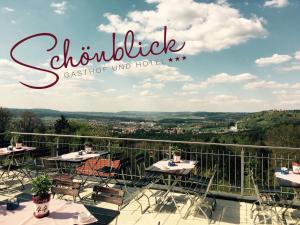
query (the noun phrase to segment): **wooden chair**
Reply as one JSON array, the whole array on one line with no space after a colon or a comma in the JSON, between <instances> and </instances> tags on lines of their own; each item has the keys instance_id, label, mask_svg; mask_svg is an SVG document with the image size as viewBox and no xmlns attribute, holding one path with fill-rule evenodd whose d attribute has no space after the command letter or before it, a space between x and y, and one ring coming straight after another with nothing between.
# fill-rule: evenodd
<instances>
[{"instance_id":1,"label":"wooden chair","mask_svg":"<svg viewBox=\"0 0 300 225\"><path fill-rule=\"evenodd\" d=\"M79 182L75 182L68 180L54 179L53 182L53 187L51 187L51 192L53 196L53 197L57 194L62 196L67 195L68 195L72 196L74 201L76 201L76 197L78 197L80 198L79 194L80 192L81 183Z\"/></svg>"},{"instance_id":2,"label":"wooden chair","mask_svg":"<svg viewBox=\"0 0 300 225\"><path fill-rule=\"evenodd\" d=\"M92 200L94 200L94 202L99 201L106 202L117 205L118 206L118 210L120 210L121 206L123 205L123 201L125 192L122 190L114 188L107 187L103 187L96 185L93 189Z\"/></svg>"}]
</instances>

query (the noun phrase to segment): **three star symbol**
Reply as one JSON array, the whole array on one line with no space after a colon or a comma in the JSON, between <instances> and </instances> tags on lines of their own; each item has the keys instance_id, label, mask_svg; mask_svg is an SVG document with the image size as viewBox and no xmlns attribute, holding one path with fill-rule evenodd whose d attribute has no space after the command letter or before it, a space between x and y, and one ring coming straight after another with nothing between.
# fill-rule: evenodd
<instances>
[{"instance_id":1,"label":"three star symbol","mask_svg":"<svg viewBox=\"0 0 300 225\"><path fill-rule=\"evenodd\" d=\"M182 56L182 57L177 56L176 58L171 58L171 56L168 60L169 62L173 62L173 60L178 61L182 61L186 59L186 56Z\"/></svg>"}]
</instances>

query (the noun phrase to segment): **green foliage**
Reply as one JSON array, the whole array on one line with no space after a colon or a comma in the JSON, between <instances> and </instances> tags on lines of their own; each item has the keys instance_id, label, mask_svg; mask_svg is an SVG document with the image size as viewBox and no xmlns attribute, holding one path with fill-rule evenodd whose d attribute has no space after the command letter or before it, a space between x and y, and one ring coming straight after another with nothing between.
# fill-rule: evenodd
<instances>
[{"instance_id":1,"label":"green foliage","mask_svg":"<svg viewBox=\"0 0 300 225\"><path fill-rule=\"evenodd\" d=\"M68 120L62 115L61 115L60 119L56 120L56 121L54 125L54 127L55 133L60 134L64 133L65 134L71 133L70 132L70 125Z\"/></svg>"},{"instance_id":2,"label":"green foliage","mask_svg":"<svg viewBox=\"0 0 300 225\"><path fill-rule=\"evenodd\" d=\"M300 124L284 124L271 128L266 131L265 138L265 142L267 145L276 146L298 147L300 146Z\"/></svg>"},{"instance_id":3,"label":"green foliage","mask_svg":"<svg viewBox=\"0 0 300 225\"><path fill-rule=\"evenodd\" d=\"M6 132L9 126L9 124L11 120L11 114L9 110L4 108L0 107L0 133L2 133Z\"/></svg>"},{"instance_id":4,"label":"green foliage","mask_svg":"<svg viewBox=\"0 0 300 225\"><path fill-rule=\"evenodd\" d=\"M181 149L176 145L172 145L169 147L172 152L172 155L179 156L181 155Z\"/></svg>"},{"instance_id":5,"label":"green foliage","mask_svg":"<svg viewBox=\"0 0 300 225\"><path fill-rule=\"evenodd\" d=\"M244 117L240 122L239 120L238 128L241 129L258 129L256 128L266 129L280 125L285 124L300 124L300 111L298 110L289 110L283 111L275 110L271 110L269 111L265 111L254 113L249 116Z\"/></svg>"},{"instance_id":6,"label":"green foliage","mask_svg":"<svg viewBox=\"0 0 300 225\"><path fill-rule=\"evenodd\" d=\"M11 145L15 145L17 143L22 143L23 142L23 138L19 135L14 135L16 136L12 136L10 143L11 141Z\"/></svg>"},{"instance_id":7,"label":"green foliage","mask_svg":"<svg viewBox=\"0 0 300 225\"><path fill-rule=\"evenodd\" d=\"M34 196L38 196L41 200L42 199L47 196L48 196L50 189L52 185L51 181L49 180L48 175L41 175L36 177L35 177L32 182L32 187L31 192L32 192Z\"/></svg>"},{"instance_id":8,"label":"green foliage","mask_svg":"<svg viewBox=\"0 0 300 225\"><path fill-rule=\"evenodd\" d=\"M11 127L11 129L15 131L26 132L32 133L33 132L43 132L45 131L45 127L43 123L39 117L34 113L30 110L26 110L28 111L23 111L19 118L15 119Z\"/></svg>"},{"instance_id":9,"label":"green foliage","mask_svg":"<svg viewBox=\"0 0 300 225\"><path fill-rule=\"evenodd\" d=\"M9 130L10 123L12 118L12 116L9 110L4 108L0 107L0 146L5 146L8 142L9 138L10 138L7 131Z\"/></svg>"}]
</instances>

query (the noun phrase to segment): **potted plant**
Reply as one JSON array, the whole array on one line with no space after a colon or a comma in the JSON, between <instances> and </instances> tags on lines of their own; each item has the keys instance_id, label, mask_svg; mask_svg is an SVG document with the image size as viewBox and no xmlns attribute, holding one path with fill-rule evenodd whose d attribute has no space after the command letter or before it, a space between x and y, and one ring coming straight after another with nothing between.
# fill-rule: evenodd
<instances>
[{"instance_id":1,"label":"potted plant","mask_svg":"<svg viewBox=\"0 0 300 225\"><path fill-rule=\"evenodd\" d=\"M21 138L22 137L17 137L15 141L16 145L16 149L21 149L22 148L22 144L23 142Z\"/></svg>"},{"instance_id":2,"label":"potted plant","mask_svg":"<svg viewBox=\"0 0 300 225\"><path fill-rule=\"evenodd\" d=\"M171 148L173 157L173 162L180 162L181 158L181 153L180 149L176 146L172 146Z\"/></svg>"},{"instance_id":3,"label":"potted plant","mask_svg":"<svg viewBox=\"0 0 300 225\"><path fill-rule=\"evenodd\" d=\"M85 142L84 146L85 148L85 152L87 153L91 153L92 151L92 144L89 142Z\"/></svg>"},{"instance_id":4,"label":"potted plant","mask_svg":"<svg viewBox=\"0 0 300 225\"><path fill-rule=\"evenodd\" d=\"M33 201L36 205L34 215L37 218L42 218L49 215L49 210L48 208L51 195L50 194L50 189L52 185L51 181L49 180L48 175L40 175L33 179L31 192L33 193Z\"/></svg>"}]
</instances>

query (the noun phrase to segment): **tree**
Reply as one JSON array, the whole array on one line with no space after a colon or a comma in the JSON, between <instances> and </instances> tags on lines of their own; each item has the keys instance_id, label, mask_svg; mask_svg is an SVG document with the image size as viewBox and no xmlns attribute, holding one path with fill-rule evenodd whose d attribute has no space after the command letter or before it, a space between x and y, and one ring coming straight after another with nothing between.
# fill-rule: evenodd
<instances>
[{"instance_id":1,"label":"tree","mask_svg":"<svg viewBox=\"0 0 300 225\"><path fill-rule=\"evenodd\" d=\"M68 120L62 115L61 115L60 119L56 120L55 124L54 125L55 133L59 134L64 133L69 133L70 131L70 124Z\"/></svg>"},{"instance_id":2,"label":"tree","mask_svg":"<svg viewBox=\"0 0 300 225\"><path fill-rule=\"evenodd\" d=\"M26 132L40 132L44 130L44 125L40 119L36 114L29 110L22 112L20 121L17 124L17 128L19 131Z\"/></svg>"},{"instance_id":3,"label":"tree","mask_svg":"<svg viewBox=\"0 0 300 225\"><path fill-rule=\"evenodd\" d=\"M0 133L2 133L6 132L9 126L11 119L11 114L9 110L4 108L0 107Z\"/></svg>"},{"instance_id":4,"label":"tree","mask_svg":"<svg viewBox=\"0 0 300 225\"><path fill-rule=\"evenodd\" d=\"M7 138L7 132L6 134L4 133L8 131L10 124L11 118L11 114L9 110L4 108L0 107L0 146L2 146L6 145L9 138Z\"/></svg>"},{"instance_id":5,"label":"tree","mask_svg":"<svg viewBox=\"0 0 300 225\"><path fill-rule=\"evenodd\" d=\"M266 132L266 144L268 145L277 146L296 147L300 147L300 124L291 124L285 125L287 124L282 124L282 125L274 127L270 129Z\"/></svg>"}]
</instances>

